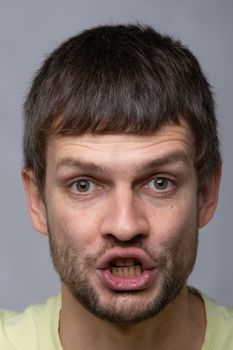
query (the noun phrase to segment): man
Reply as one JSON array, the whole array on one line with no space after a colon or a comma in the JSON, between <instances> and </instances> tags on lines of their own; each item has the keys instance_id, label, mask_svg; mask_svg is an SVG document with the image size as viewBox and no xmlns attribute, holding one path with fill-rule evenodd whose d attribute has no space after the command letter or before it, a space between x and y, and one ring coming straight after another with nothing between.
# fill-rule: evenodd
<instances>
[{"instance_id":1,"label":"man","mask_svg":"<svg viewBox=\"0 0 233 350\"><path fill-rule=\"evenodd\" d=\"M48 57L34 79L25 104L24 145L24 166L22 173L32 223L39 232L48 236L54 265L61 278L61 296L49 299L46 305L31 306L21 314L1 312L1 349L102 349L176 349L233 349L233 311L220 306L197 290L187 287L186 281L194 266L197 250L198 230L210 221L216 208L221 172L221 163L213 101L209 85L192 53L179 42L158 33L149 27L128 25L124 26L104 26L87 30L65 42Z\"/></svg>"}]
</instances>

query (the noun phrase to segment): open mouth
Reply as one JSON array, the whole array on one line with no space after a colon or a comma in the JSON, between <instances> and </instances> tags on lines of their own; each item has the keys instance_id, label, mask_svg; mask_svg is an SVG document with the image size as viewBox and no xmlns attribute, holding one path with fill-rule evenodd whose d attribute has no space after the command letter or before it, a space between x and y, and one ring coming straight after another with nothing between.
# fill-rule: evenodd
<instances>
[{"instance_id":1,"label":"open mouth","mask_svg":"<svg viewBox=\"0 0 233 350\"><path fill-rule=\"evenodd\" d=\"M112 275L122 277L128 278L132 278L140 276L143 272L142 265L139 261L133 258L118 258L110 263L110 270L112 274Z\"/></svg>"},{"instance_id":2,"label":"open mouth","mask_svg":"<svg viewBox=\"0 0 233 350\"><path fill-rule=\"evenodd\" d=\"M108 289L113 291L122 292L129 291L134 292L144 290L149 288L153 284L155 280L159 270L152 259L142 250L138 248L130 248L126 249L118 248L112 248L102 256L98 264L97 274L102 284Z\"/></svg>"}]
</instances>

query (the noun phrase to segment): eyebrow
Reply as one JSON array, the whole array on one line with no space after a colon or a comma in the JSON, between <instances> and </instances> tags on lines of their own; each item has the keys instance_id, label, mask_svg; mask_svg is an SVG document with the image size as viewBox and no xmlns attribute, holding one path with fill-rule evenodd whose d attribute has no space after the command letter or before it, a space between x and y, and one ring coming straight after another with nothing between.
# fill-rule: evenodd
<instances>
[{"instance_id":1,"label":"eyebrow","mask_svg":"<svg viewBox=\"0 0 233 350\"><path fill-rule=\"evenodd\" d=\"M109 168L101 165L97 165L95 162L77 159L72 157L64 157L57 162L56 169L57 171L63 168L67 167L80 169L84 171L100 174L105 174L105 175L110 173ZM148 172L158 167L181 162L185 164L189 163L190 159L186 153L180 151L176 151L152 160L144 162L139 165L136 164L136 167L143 170L144 172Z\"/></svg>"},{"instance_id":2,"label":"eyebrow","mask_svg":"<svg viewBox=\"0 0 233 350\"><path fill-rule=\"evenodd\" d=\"M143 165L143 169L147 171L148 171L157 167L181 162L181 163L186 164L190 162L190 158L188 156L185 152L177 151L165 155L151 161L147 162Z\"/></svg>"},{"instance_id":3,"label":"eyebrow","mask_svg":"<svg viewBox=\"0 0 233 350\"><path fill-rule=\"evenodd\" d=\"M93 162L91 162L70 157L64 158L63 158L58 162L56 166L56 170L60 170L59 169L68 167L72 168L76 168L81 169L85 171L89 171L95 173L105 173L109 172L108 168L103 166L98 165Z\"/></svg>"}]
</instances>

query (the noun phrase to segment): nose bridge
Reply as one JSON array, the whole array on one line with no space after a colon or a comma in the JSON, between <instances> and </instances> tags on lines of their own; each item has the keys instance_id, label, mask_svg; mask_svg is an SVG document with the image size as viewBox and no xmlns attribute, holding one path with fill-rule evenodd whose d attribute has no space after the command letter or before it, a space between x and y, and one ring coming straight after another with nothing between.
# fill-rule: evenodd
<instances>
[{"instance_id":1,"label":"nose bridge","mask_svg":"<svg viewBox=\"0 0 233 350\"><path fill-rule=\"evenodd\" d=\"M104 232L109 235L115 236L119 240L126 241L131 239L138 235L143 236L147 235L148 227L145 213L141 202L140 197L130 186L126 186L122 185L114 190L110 197L110 201L105 219Z\"/></svg>"}]
</instances>

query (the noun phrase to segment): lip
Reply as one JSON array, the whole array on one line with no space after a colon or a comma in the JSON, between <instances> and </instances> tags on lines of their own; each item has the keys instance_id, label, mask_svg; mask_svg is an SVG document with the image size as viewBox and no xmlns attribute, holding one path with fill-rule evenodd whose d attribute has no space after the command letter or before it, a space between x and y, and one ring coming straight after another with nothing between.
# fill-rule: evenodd
<instances>
[{"instance_id":1,"label":"lip","mask_svg":"<svg viewBox=\"0 0 233 350\"><path fill-rule=\"evenodd\" d=\"M155 280L158 273L158 268L149 256L142 250L138 248L114 248L107 252L106 252L99 262L97 270L97 274L100 280L105 287L113 291L122 292L134 292L141 291L147 289L152 285ZM111 273L110 267L112 262L117 259L125 259L132 258L138 260L142 266L142 274L134 277L116 276Z\"/></svg>"},{"instance_id":2,"label":"lip","mask_svg":"<svg viewBox=\"0 0 233 350\"><path fill-rule=\"evenodd\" d=\"M152 260L144 251L139 248L114 248L106 252L100 260L97 266L98 269L101 270L109 269L112 262L117 259L124 259L131 258L137 260L141 263L143 271L146 270L150 270L156 268L155 264Z\"/></svg>"}]
</instances>

